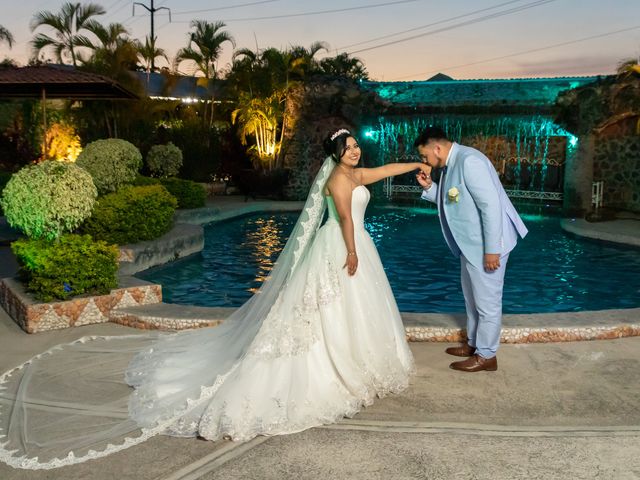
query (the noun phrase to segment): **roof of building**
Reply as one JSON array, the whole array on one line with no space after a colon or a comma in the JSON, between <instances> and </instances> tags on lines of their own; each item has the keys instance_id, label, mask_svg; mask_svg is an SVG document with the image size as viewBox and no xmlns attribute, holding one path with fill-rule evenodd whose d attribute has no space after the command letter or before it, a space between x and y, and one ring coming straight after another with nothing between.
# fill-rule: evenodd
<instances>
[{"instance_id":1,"label":"roof of building","mask_svg":"<svg viewBox=\"0 0 640 480\"><path fill-rule=\"evenodd\" d=\"M210 99L212 92L216 97L219 92L221 85L225 82L222 80L212 81L208 81L203 77L185 76L153 72L133 72L141 83L147 96L154 97L182 99L197 99L199 100Z\"/></svg>"},{"instance_id":2,"label":"roof of building","mask_svg":"<svg viewBox=\"0 0 640 480\"><path fill-rule=\"evenodd\" d=\"M42 65L21 67L7 66L0 67L0 98L30 98L41 97L44 91L47 98L95 99L132 98L138 98L136 94L130 91L113 79L100 75L83 71L70 66L60 65Z\"/></svg>"},{"instance_id":3,"label":"roof of building","mask_svg":"<svg viewBox=\"0 0 640 480\"><path fill-rule=\"evenodd\" d=\"M541 78L457 80L447 80L445 74L439 74L426 81L400 82L362 82L363 88L374 91L383 99L399 106L462 107L512 106L525 107L547 107L554 104L557 96L561 91L579 87L603 78L599 76Z\"/></svg>"}]
</instances>

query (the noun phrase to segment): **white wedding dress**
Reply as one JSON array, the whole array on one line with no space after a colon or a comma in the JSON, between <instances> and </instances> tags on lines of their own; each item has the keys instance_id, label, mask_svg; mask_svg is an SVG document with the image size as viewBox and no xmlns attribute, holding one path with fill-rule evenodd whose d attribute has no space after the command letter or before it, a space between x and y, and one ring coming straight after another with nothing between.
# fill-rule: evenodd
<instances>
[{"instance_id":1,"label":"white wedding dress","mask_svg":"<svg viewBox=\"0 0 640 480\"><path fill-rule=\"evenodd\" d=\"M352 213L359 263L357 273L350 277L343 268L347 253L332 198L318 199L332 166L326 162L297 229L291 234L298 238L283 254L271 278L277 292L264 287L222 326L163 335L130 335L122 337L86 337L72 344L58 346L0 377L0 436L0 460L17 468L47 469L98 458L139 443L157 434L190 437L199 436L212 440L223 438L244 441L256 436L292 433L352 416L379 396L404 390L415 367L396 303L375 247L364 227L364 215L370 194L364 186L355 187L352 196ZM317 226L325 204L329 207L328 219L322 227Z\"/></svg>"}]
</instances>

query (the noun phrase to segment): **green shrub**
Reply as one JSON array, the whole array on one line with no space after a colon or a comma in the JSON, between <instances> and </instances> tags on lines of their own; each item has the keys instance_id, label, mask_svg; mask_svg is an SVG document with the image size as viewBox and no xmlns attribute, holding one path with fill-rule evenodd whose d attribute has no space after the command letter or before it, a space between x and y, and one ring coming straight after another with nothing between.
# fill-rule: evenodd
<instances>
[{"instance_id":1,"label":"green shrub","mask_svg":"<svg viewBox=\"0 0 640 480\"><path fill-rule=\"evenodd\" d=\"M121 188L118 192L101 197L97 202L92 215L85 223L82 228L83 232L91 235L96 239L121 245L157 238L170 230L177 203L176 199L161 185L139 186L129 186Z\"/></svg>"},{"instance_id":2,"label":"green shrub","mask_svg":"<svg viewBox=\"0 0 640 480\"><path fill-rule=\"evenodd\" d=\"M206 195L206 191L203 186L193 181L176 178L165 178L159 179L141 176L137 176L132 185L141 186L155 185L159 184L165 187L178 201L178 208L182 209L195 208L199 208L205 206Z\"/></svg>"},{"instance_id":3,"label":"green shrub","mask_svg":"<svg viewBox=\"0 0 640 480\"><path fill-rule=\"evenodd\" d=\"M2 197L2 193L4 189L4 188L10 179L12 175L10 172L8 172L0 171L0 198ZM0 215L4 215L2 205L0 201Z\"/></svg>"},{"instance_id":4,"label":"green shrub","mask_svg":"<svg viewBox=\"0 0 640 480\"><path fill-rule=\"evenodd\" d=\"M157 178L153 178L140 175L138 175L131 183L131 185L136 186L142 186L157 185L161 184L161 179Z\"/></svg>"},{"instance_id":5,"label":"green shrub","mask_svg":"<svg viewBox=\"0 0 640 480\"><path fill-rule=\"evenodd\" d=\"M93 142L87 145L80 154L76 163L87 170L91 175L99 193L104 194L117 191L120 187L133 181L142 166L142 156L137 147L127 141L119 139L107 139Z\"/></svg>"},{"instance_id":6,"label":"green shrub","mask_svg":"<svg viewBox=\"0 0 640 480\"><path fill-rule=\"evenodd\" d=\"M177 175L183 163L183 158L182 151L172 143L170 142L165 145L156 145L152 146L147 155L147 165L151 173L155 176L163 178L172 177Z\"/></svg>"},{"instance_id":7,"label":"green shrub","mask_svg":"<svg viewBox=\"0 0 640 480\"><path fill-rule=\"evenodd\" d=\"M69 232L77 228L91 213L97 194L91 176L83 169L71 163L51 161L46 161L39 164L28 166L15 173L2 192L1 204L10 225L21 230L29 237L36 238L55 239L65 232Z\"/></svg>"},{"instance_id":8,"label":"green shrub","mask_svg":"<svg viewBox=\"0 0 640 480\"><path fill-rule=\"evenodd\" d=\"M161 179L161 184L178 200L178 208L182 209L197 208L203 207L205 205L206 195L206 191L203 186L193 181L176 178L168 178L164 179Z\"/></svg>"},{"instance_id":9,"label":"green shrub","mask_svg":"<svg viewBox=\"0 0 640 480\"><path fill-rule=\"evenodd\" d=\"M58 299L63 300L73 296L84 294L105 294L117 286L118 248L100 241L94 241L87 235L65 234L54 242L41 239L21 239L12 243L12 249L18 260L29 291L33 292L38 300L47 301Z\"/></svg>"}]
</instances>

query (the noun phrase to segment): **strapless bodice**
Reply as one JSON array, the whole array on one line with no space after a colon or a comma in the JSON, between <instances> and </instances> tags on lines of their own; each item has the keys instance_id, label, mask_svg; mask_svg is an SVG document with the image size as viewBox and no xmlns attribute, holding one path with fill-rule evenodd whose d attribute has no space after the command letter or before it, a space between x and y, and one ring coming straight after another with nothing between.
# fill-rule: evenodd
<instances>
[{"instance_id":1,"label":"strapless bodice","mask_svg":"<svg viewBox=\"0 0 640 480\"><path fill-rule=\"evenodd\" d=\"M363 185L359 185L352 190L351 211L352 217L354 224L363 225L366 208L370 199L370 194L368 189ZM328 210L329 219L339 221L339 216L332 196L327 196Z\"/></svg>"}]
</instances>

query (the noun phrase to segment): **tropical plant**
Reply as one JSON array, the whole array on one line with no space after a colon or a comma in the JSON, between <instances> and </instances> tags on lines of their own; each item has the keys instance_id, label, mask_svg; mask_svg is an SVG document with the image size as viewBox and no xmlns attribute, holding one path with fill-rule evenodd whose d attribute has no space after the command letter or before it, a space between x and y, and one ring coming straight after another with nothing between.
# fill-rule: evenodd
<instances>
[{"instance_id":1,"label":"tropical plant","mask_svg":"<svg viewBox=\"0 0 640 480\"><path fill-rule=\"evenodd\" d=\"M207 79L212 79L217 77L217 72L216 63L222 51L222 46L227 42L231 43L235 48L235 41L231 35L227 32L222 30L226 25L222 22L215 22L213 23L201 20L195 20L190 23L190 27L195 30L189 33L189 39L187 47L181 49L177 52L175 60L176 70L183 61L190 61L195 63L196 69L195 71L200 73Z\"/></svg>"},{"instance_id":2,"label":"tropical plant","mask_svg":"<svg viewBox=\"0 0 640 480\"><path fill-rule=\"evenodd\" d=\"M121 23L112 23L106 26L96 23L89 30L96 36L99 42L94 45L94 50L90 62L94 70L97 68L99 72L120 80L127 78L131 70L135 70L138 58L138 42L130 39L128 30Z\"/></svg>"},{"instance_id":3,"label":"tropical plant","mask_svg":"<svg viewBox=\"0 0 640 480\"><path fill-rule=\"evenodd\" d=\"M63 121L58 121L49 126L46 132L46 139L45 144L46 146L45 159L51 160L70 161L75 161L82 150L80 140L73 125Z\"/></svg>"},{"instance_id":4,"label":"tropical plant","mask_svg":"<svg viewBox=\"0 0 640 480\"><path fill-rule=\"evenodd\" d=\"M0 202L8 222L11 226L19 229L32 238L57 239L62 233L72 231L91 215L97 192L90 175L83 169L71 163L46 161L39 164L28 166L14 174L3 190Z\"/></svg>"},{"instance_id":5,"label":"tropical plant","mask_svg":"<svg viewBox=\"0 0 640 480\"><path fill-rule=\"evenodd\" d=\"M56 60L61 63L70 58L72 65L77 66L79 58L76 49L82 47L93 49L94 45L84 32L91 32L96 29L97 23L93 17L107 13L102 6L92 3L83 4L79 2L74 3L66 2L62 6L59 13L54 13L47 11L41 11L35 14L30 24L31 32L41 27L48 27L53 29L55 38L43 33L38 33L31 42L35 56L39 56L44 49L49 48L54 50Z\"/></svg>"},{"instance_id":6,"label":"tropical plant","mask_svg":"<svg viewBox=\"0 0 640 480\"><path fill-rule=\"evenodd\" d=\"M254 52L248 49L239 50L234 56L232 68L226 80L238 91L239 103L231 121L241 123L240 138L245 145L247 134L255 135L257 143L254 149L259 157L271 168L277 166L279 153L287 128L287 99L290 89L309 75L319 71L319 65L315 57L321 50L328 50L328 45L323 42L314 42L308 49L301 46L294 46L286 50L281 50L274 48ZM243 95L242 84L248 84L249 95ZM280 138L270 134L279 128ZM273 104L276 98L281 105Z\"/></svg>"},{"instance_id":7,"label":"tropical plant","mask_svg":"<svg viewBox=\"0 0 640 480\"><path fill-rule=\"evenodd\" d=\"M153 145L147 155L147 165L150 171L154 176L161 177L171 177L177 175L183 162L183 158L182 151L172 143L170 142L165 145Z\"/></svg>"},{"instance_id":8,"label":"tropical plant","mask_svg":"<svg viewBox=\"0 0 640 480\"><path fill-rule=\"evenodd\" d=\"M235 83L237 87L246 87L251 96L259 92L254 92L255 88L256 77L261 68L261 59L259 51L255 52L247 48L243 48L234 52L232 59L232 63L231 70L228 72L226 80Z\"/></svg>"},{"instance_id":9,"label":"tropical plant","mask_svg":"<svg viewBox=\"0 0 640 480\"><path fill-rule=\"evenodd\" d=\"M144 44L138 43L138 57L147 72L158 70L154 63L156 58L163 58L169 64L169 60L165 50L156 46L157 37L152 38L146 35Z\"/></svg>"},{"instance_id":10,"label":"tropical plant","mask_svg":"<svg viewBox=\"0 0 640 480\"><path fill-rule=\"evenodd\" d=\"M325 42L317 41L312 43L308 49L301 46L295 46L290 49L289 53L297 65L298 71L302 71L302 77L319 70L319 65L315 57L320 51L328 51L330 46Z\"/></svg>"},{"instance_id":11,"label":"tropical plant","mask_svg":"<svg viewBox=\"0 0 640 480\"><path fill-rule=\"evenodd\" d=\"M640 57L638 58L632 58L621 61L618 67L617 72L618 76L623 77L627 77L634 76L640 78Z\"/></svg>"},{"instance_id":12,"label":"tropical plant","mask_svg":"<svg viewBox=\"0 0 640 480\"><path fill-rule=\"evenodd\" d=\"M2 42L6 42L9 46L11 49L15 41L13 36L10 31L1 25L0 26L0 43Z\"/></svg>"},{"instance_id":13,"label":"tropical plant","mask_svg":"<svg viewBox=\"0 0 640 480\"><path fill-rule=\"evenodd\" d=\"M342 53L334 57L323 58L318 65L323 73L334 76L348 78L354 80L364 80L368 79L368 75L366 68L361 60L355 57L351 57L346 53Z\"/></svg>"},{"instance_id":14,"label":"tropical plant","mask_svg":"<svg viewBox=\"0 0 640 480\"><path fill-rule=\"evenodd\" d=\"M119 139L98 140L87 145L78 157L76 163L89 172L100 194L114 192L124 185L134 180L142 165L142 156L138 148L129 142Z\"/></svg>"},{"instance_id":15,"label":"tropical plant","mask_svg":"<svg viewBox=\"0 0 640 480\"><path fill-rule=\"evenodd\" d=\"M167 232L172 227L174 213L177 206L177 200L162 185L136 186L123 187L117 192L103 196L97 201L92 216L82 225L82 231L91 235L93 238L120 245L135 243L156 238Z\"/></svg>"},{"instance_id":16,"label":"tropical plant","mask_svg":"<svg viewBox=\"0 0 640 480\"><path fill-rule=\"evenodd\" d=\"M105 294L117 287L118 249L101 241L93 241L90 236L67 234L61 236L55 243L41 239L20 239L12 243L11 247L26 278L27 289L35 294L36 298L42 301L50 301L54 299L66 299L70 297L87 293L94 294Z\"/></svg>"},{"instance_id":17,"label":"tropical plant","mask_svg":"<svg viewBox=\"0 0 640 480\"><path fill-rule=\"evenodd\" d=\"M180 64L186 61L195 63L195 72L203 74L203 78L197 83L208 89L211 101L205 104L202 118L211 126L213 123L213 105L212 82L218 77L217 67L216 63L222 51L223 45L228 42L235 48L235 41L231 35L222 29L226 26L223 22L216 22L212 23L200 20L195 20L191 22L191 28L195 30L189 33L189 41L187 47L181 49L177 52L174 63L176 71ZM207 114L207 105L211 106Z\"/></svg>"},{"instance_id":18,"label":"tropical plant","mask_svg":"<svg viewBox=\"0 0 640 480\"><path fill-rule=\"evenodd\" d=\"M246 94L241 94L238 103L238 108L231 113L232 123L239 124L238 134L243 145L248 145L248 136L253 136L256 144L248 150L254 153L257 160L256 164L262 167L266 165L269 169L273 168L280 144L277 140L278 121L282 114L281 106L282 92L277 92L266 98L253 98Z\"/></svg>"}]
</instances>

